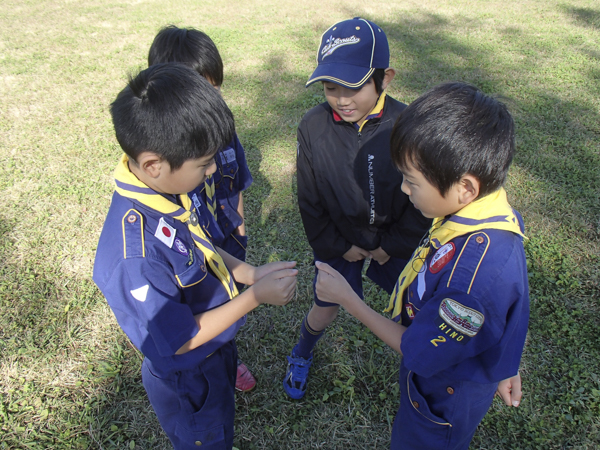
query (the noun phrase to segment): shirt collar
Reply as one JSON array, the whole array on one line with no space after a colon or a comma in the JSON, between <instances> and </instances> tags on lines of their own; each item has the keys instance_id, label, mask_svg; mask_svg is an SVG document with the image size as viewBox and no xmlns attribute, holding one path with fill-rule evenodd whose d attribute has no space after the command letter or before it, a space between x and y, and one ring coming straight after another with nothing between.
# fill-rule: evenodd
<instances>
[{"instance_id":1,"label":"shirt collar","mask_svg":"<svg viewBox=\"0 0 600 450\"><path fill-rule=\"evenodd\" d=\"M383 111L385 103L386 94L387 93L383 92L378 99L375 106L369 114L365 119L360 127L354 122L353 125L358 131L361 131L367 121L372 119L379 118L383 115ZM333 117L336 122L345 122L341 117L336 111L332 109Z\"/></svg>"}]
</instances>

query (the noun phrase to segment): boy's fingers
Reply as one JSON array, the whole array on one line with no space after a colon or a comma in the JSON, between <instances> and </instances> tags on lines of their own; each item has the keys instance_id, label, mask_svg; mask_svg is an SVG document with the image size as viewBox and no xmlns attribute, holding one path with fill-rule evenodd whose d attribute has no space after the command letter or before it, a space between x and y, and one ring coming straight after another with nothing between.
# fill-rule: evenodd
<instances>
[{"instance_id":1,"label":"boy's fingers","mask_svg":"<svg viewBox=\"0 0 600 450\"><path fill-rule=\"evenodd\" d=\"M317 261L316 264L317 267L320 272L322 271L328 274L329 275L334 276L337 271L327 264L319 261Z\"/></svg>"},{"instance_id":2,"label":"boy's fingers","mask_svg":"<svg viewBox=\"0 0 600 450\"><path fill-rule=\"evenodd\" d=\"M511 400L512 406L516 407L519 406L520 402L522 398L522 391L521 378L520 376L516 376L513 380L512 385L511 396Z\"/></svg>"},{"instance_id":3,"label":"boy's fingers","mask_svg":"<svg viewBox=\"0 0 600 450\"><path fill-rule=\"evenodd\" d=\"M291 277L295 277L297 275L298 271L297 269L288 268L286 269L280 269L272 272L270 275L275 280L279 280L285 278Z\"/></svg>"}]
</instances>

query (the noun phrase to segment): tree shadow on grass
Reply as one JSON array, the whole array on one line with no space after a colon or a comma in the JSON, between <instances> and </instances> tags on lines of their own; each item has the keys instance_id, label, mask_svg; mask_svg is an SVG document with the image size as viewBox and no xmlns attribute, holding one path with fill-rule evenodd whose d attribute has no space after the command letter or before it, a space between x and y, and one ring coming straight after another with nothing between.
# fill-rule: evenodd
<instances>
[{"instance_id":1,"label":"tree shadow on grass","mask_svg":"<svg viewBox=\"0 0 600 450\"><path fill-rule=\"evenodd\" d=\"M579 8L572 6L568 5L564 5L560 8L566 13L578 24L582 24L582 25L596 29L600 29L600 10L596 9L588 8Z\"/></svg>"}]
</instances>

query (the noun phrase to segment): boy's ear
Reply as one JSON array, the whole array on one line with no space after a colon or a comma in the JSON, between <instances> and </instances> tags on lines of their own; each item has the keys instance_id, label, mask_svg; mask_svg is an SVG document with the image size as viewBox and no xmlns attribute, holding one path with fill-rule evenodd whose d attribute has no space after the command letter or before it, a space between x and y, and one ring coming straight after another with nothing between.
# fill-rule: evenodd
<instances>
[{"instance_id":1,"label":"boy's ear","mask_svg":"<svg viewBox=\"0 0 600 450\"><path fill-rule=\"evenodd\" d=\"M396 73L395 69L394 69L390 67L390 68L385 69L385 73L382 85L382 89L385 90L395 77Z\"/></svg>"},{"instance_id":2,"label":"boy's ear","mask_svg":"<svg viewBox=\"0 0 600 450\"><path fill-rule=\"evenodd\" d=\"M474 176L469 174L465 174L461 179L458 184L459 190L459 202L464 205L466 205L478 198L479 194L480 184L479 180Z\"/></svg>"},{"instance_id":3,"label":"boy's ear","mask_svg":"<svg viewBox=\"0 0 600 450\"><path fill-rule=\"evenodd\" d=\"M161 172L161 170L166 162L156 154L152 152L142 152L137 158L137 165L142 173L147 176L151 178L158 178Z\"/></svg>"}]
</instances>

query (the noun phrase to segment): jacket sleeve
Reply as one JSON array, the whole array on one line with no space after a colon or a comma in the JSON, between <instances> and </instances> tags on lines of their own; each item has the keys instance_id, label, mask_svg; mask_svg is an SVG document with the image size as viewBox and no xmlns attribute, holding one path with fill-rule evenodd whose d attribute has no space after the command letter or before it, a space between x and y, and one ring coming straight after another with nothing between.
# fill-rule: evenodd
<instances>
[{"instance_id":1,"label":"jacket sleeve","mask_svg":"<svg viewBox=\"0 0 600 450\"><path fill-rule=\"evenodd\" d=\"M320 258L327 259L341 256L351 248L351 244L341 234L333 222L319 193L313 165L312 149L310 145L309 133L305 121L302 121L297 131L297 163L298 197L299 208L306 235L310 244L314 251Z\"/></svg>"},{"instance_id":2,"label":"jacket sleeve","mask_svg":"<svg viewBox=\"0 0 600 450\"><path fill-rule=\"evenodd\" d=\"M399 217L395 217L388 231L381 235L381 247L390 255L404 259L409 259L422 238L431 226L432 221L421 214L410 202L406 197L406 204L404 210Z\"/></svg>"}]
</instances>

